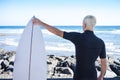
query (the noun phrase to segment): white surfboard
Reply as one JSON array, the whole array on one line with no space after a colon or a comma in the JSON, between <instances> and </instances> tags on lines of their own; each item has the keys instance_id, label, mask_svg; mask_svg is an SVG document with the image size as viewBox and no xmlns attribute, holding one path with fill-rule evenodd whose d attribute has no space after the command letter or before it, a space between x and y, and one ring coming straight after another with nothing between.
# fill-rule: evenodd
<instances>
[{"instance_id":1,"label":"white surfboard","mask_svg":"<svg viewBox=\"0 0 120 80\"><path fill-rule=\"evenodd\" d=\"M24 30L23 35L22 33L21 39L18 46L16 53L15 61L14 65L13 80L46 80L47 78L47 69L46 58L45 49L42 33L39 26L35 25L33 25L32 21L33 17L28 23L25 29Z\"/></svg>"}]
</instances>

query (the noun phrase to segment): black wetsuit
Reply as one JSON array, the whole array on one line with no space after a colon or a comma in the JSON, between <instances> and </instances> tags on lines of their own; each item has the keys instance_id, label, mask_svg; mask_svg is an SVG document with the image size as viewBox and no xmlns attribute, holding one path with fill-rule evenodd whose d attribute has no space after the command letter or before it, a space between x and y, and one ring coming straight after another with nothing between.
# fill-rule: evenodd
<instances>
[{"instance_id":1,"label":"black wetsuit","mask_svg":"<svg viewBox=\"0 0 120 80\"><path fill-rule=\"evenodd\" d=\"M103 40L99 39L101 38L96 37L93 31L88 31L87 29L84 33L70 32L64 32L64 34L63 38L64 38L73 42L75 46L76 56L76 69L74 75L74 80L97 80L97 73L95 67L95 62L99 55L100 58L106 58L105 44L104 44Z\"/></svg>"}]
</instances>

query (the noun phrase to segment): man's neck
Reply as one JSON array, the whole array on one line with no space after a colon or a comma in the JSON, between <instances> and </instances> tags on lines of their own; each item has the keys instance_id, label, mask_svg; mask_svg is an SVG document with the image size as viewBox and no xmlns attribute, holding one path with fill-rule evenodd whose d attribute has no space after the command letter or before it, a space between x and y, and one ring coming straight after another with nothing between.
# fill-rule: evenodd
<instances>
[{"instance_id":1,"label":"man's neck","mask_svg":"<svg viewBox=\"0 0 120 80\"><path fill-rule=\"evenodd\" d=\"M83 31L93 31L93 29L86 29Z\"/></svg>"}]
</instances>

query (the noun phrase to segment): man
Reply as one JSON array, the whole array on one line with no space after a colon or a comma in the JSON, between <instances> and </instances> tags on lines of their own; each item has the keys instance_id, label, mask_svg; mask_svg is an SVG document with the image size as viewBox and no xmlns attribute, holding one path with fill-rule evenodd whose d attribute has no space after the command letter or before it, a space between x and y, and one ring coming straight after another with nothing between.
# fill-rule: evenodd
<instances>
[{"instance_id":1,"label":"man","mask_svg":"<svg viewBox=\"0 0 120 80\"><path fill-rule=\"evenodd\" d=\"M83 27L82 25L84 32L85 33L71 32L65 32L51 26L43 22L36 18L33 21L34 24L41 25L45 27L46 29L54 34L64 38L71 41L75 45L76 55L76 67L74 75L74 80L103 80L104 74L105 76L106 68L106 54L104 41L97 37L96 37L93 31L94 28L96 23L96 18L94 16L90 15L89 15L85 17L83 21ZM99 56L101 60L101 73L99 77L97 79L97 73L95 67L95 62L98 57Z\"/></svg>"}]
</instances>

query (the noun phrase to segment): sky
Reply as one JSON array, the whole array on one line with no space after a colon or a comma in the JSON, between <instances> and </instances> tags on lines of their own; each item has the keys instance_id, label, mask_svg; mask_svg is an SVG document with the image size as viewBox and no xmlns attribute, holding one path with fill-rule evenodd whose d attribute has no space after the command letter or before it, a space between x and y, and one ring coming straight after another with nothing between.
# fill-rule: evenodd
<instances>
[{"instance_id":1,"label":"sky","mask_svg":"<svg viewBox=\"0 0 120 80\"><path fill-rule=\"evenodd\" d=\"M85 16L88 15L93 15L96 17L97 21L97 25L120 25L120 0L0 0L0 26L22 26L26 25L29 20L30 20L32 16L35 16L46 23L50 24L51 25L82 25L82 21Z\"/></svg>"}]
</instances>

